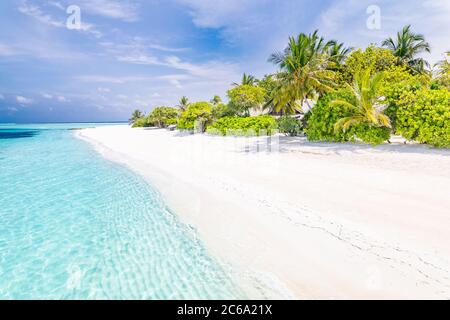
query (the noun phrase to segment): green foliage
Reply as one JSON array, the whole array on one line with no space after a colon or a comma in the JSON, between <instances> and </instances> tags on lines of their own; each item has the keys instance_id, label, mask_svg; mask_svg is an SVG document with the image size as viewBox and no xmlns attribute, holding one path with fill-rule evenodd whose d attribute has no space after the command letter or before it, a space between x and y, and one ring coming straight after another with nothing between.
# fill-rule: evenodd
<instances>
[{"instance_id":1,"label":"green foliage","mask_svg":"<svg viewBox=\"0 0 450 320\"><path fill-rule=\"evenodd\" d=\"M390 38L383 41L382 45L391 50L394 56L397 57L400 62L406 64L409 68L411 72L415 74L420 73L425 73L426 69L430 65L422 58L416 57L420 54L430 52L430 45L425 40L424 36L421 34L412 33L410 25L403 27L402 31L398 32L396 39Z\"/></svg>"},{"instance_id":2,"label":"green foliage","mask_svg":"<svg viewBox=\"0 0 450 320\"><path fill-rule=\"evenodd\" d=\"M216 95L211 99L210 103L215 106L219 106L217 105L222 104L222 100L220 96Z\"/></svg>"},{"instance_id":3,"label":"green foliage","mask_svg":"<svg viewBox=\"0 0 450 320\"><path fill-rule=\"evenodd\" d=\"M213 116L212 114L213 108L211 104L207 102L197 102L188 105L187 109L183 112L178 122L178 128L185 130L192 130L197 129L204 132L207 126L212 122Z\"/></svg>"},{"instance_id":4,"label":"green foliage","mask_svg":"<svg viewBox=\"0 0 450 320\"><path fill-rule=\"evenodd\" d=\"M276 76L274 75L266 75L258 82L258 86L264 89L266 93L264 99L263 105L263 109L269 109L271 112L274 108L274 107L272 103L273 99L273 94L275 90L277 87L277 83Z\"/></svg>"},{"instance_id":5,"label":"green foliage","mask_svg":"<svg viewBox=\"0 0 450 320\"><path fill-rule=\"evenodd\" d=\"M424 89L414 92L407 91L403 94L400 100L397 112L397 131L409 140L414 140L419 142L433 145L437 147L450 147L450 91L446 90L430 90Z\"/></svg>"},{"instance_id":6,"label":"green foliage","mask_svg":"<svg viewBox=\"0 0 450 320\"><path fill-rule=\"evenodd\" d=\"M450 91L450 51L446 53L446 58L442 61L441 61L437 64L438 68L437 76L436 79L436 83L439 87L446 88Z\"/></svg>"},{"instance_id":7,"label":"green foliage","mask_svg":"<svg viewBox=\"0 0 450 320\"><path fill-rule=\"evenodd\" d=\"M340 76L341 83L343 82L352 83L354 78L353 76L357 74L363 70L372 70L372 74L388 70L398 64L398 60L392 53L390 50L376 47L373 44L364 50L360 49L356 50L351 53L347 59L341 75Z\"/></svg>"},{"instance_id":8,"label":"green foliage","mask_svg":"<svg viewBox=\"0 0 450 320\"><path fill-rule=\"evenodd\" d=\"M230 104L226 104L220 103L221 104L214 105L212 109L212 115L213 119L217 119L230 116L237 116L239 111Z\"/></svg>"},{"instance_id":9,"label":"green foliage","mask_svg":"<svg viewBox=\"0 0 450 320\"><path fill-rule=\"evenodd\" d=\"M255 109L262 106L265 98L266 92L263 88L245 84L236 87L228 91L227 93L230 100L230 104L234 107L238 114L248 116L251 109Z\"/></svg>"},{"instance_id":10,"label":"green foliage","mask_svg":"<svg viewBox=\"0 0 450 320\"><path fill-rule=\"evenodd\" d=\"M381 127L371 126L365 123L364 123L357 126L355 130L356 137L366 143L373 145L377 145L389 140L391 136L391 132L389 128L385 127Z\"/></svg>"},{"instance_id":11,"label":"green foliage","mask_svg":"<svg viewBox=\"0 0 450 320\"><path fill-rule=\"evenodd\" d=\"M274 106L274 111L292 115L299 106L301 108L303 102L307 99L315 98L316 95L321 95L332 90L335 79L335 72L331 70L330 66L331 62L328 52L329 48L334 42L330 41L326 42L323 38L318 35L317 29L314 33L308 35L301 33L297 38L291 37L287 48L281 53L272 54L269 60L280 67L280 71L277 75L278 83L272 95L270 103Z\"/></svg>"},{"instance_id":12,"label":"green foliage","mask_svg":"<svg viewBox=\"0 0 450 320\"><path fill-rule=\"evenodd\" d=\"M256 85L258 81L255 77L251 75L246 75L248 74L244 73L242 78L241 83L233 83L233 86L249 85L252 86Z\"/></svg>"},{"instance_id":13,"label":"green foliage","mask_svg":"<svg viewBox=\"0 0 450 320\"><path fill-rule=\"evenodd\" d=\"M351 102L354 98L351 92L344 90L341 90L325 95L319 99L313 110L306 115L307 120L306 133L309 141L345 142L349 141L353 142L360 139L367 143L376 144L380 143L388 139L390 134L389 128L370 126L366 123L357 124L349 127L346 131L342 130L335 130L335 125L340 119L352 116L354 112L346 105L332 105L331 102L338 99Z\"/></svg>"},{"instance_id":14,"label":"green foliage","mask_svg":"<svg viewBox=\"0 0 450 320\"><path fill-rule=\"evenodd\" d=\"M185 96L183 96L180 100L178 106L177 106L182 112L186 110L186 109L189 104L189 99Z\"/></svg>"},{"instance_id":15,"label":"green foliage","mask_svg":"<svg viewBox=\"0 0 450 320\"><path fill-rule=\"evenodd\" d=\"M132 127L134 128L143 127L148 127L149 125L148 121L146 117L142 117L144 118L140 118L135 121L134 122Z\"/></svg>"},{"instance_id":16,"label":"green foliage","mask_svg":"<svg viewBox=\"0 0 450 320\"><path fill-rule=\"evenodd\" d=\"M218 120L211 126L208 128L207 133L217 135L255 135L266 134L271 135L277 127L277 124L274 118L271 116L263 115L265 116L249 117L225 117Z\"/></svg>"},{"instance_id":17,"label":"green foliage","mask_svg":"<svg viewBox=\"0 0 450 320\"><path fill-rule=\"evenodd\" d=\"M341 90L336 92L330 93L323 96L318 100L312 111L307 114L308 121L307 119L306 135L310 141L324 141L337 142L354 141L355 129L351 128L345 132L341 131L336 132L334 126L337 121L342 118L350 115L350 111L344 106L331 106L330 102L336 99L351 100L351 94L347 91Z\"/></svg>"},{"instance_id":18,"label":"green foliage","mask_svg":"<svg viewBox=\"0 0 450 320\"><path fill-rule=\"evenodd\" d=\"M386 127L390 128L390 119L382 112L380 102L380 89L383 77L383 73L377 73L371 76L371 69L366 70L362 70L356 74L352 85L346 84L346 88L352 95L350 100L336 99L330 102L331 106L344 106L350 111L350 115L342 118L337 121L335 125L335 130L338 131L342 129L344 131L348 130L351 126L366 124L370 127Z\"/></svg>"},{"instance_id":19,"label":"green foliage","mask_svg":"<svg viewBox=\"0 0 450 320\"><path fill-rule=\"evenodd\" d=\"M424 74L416 75L411 74L406 66L394 66L385 71L380 90L380 94L385 98L385 102L387 106L385 113L390 119L391 125L395 133L396 130L397 114L400 97L406 92L414 92L428 86L430 80L428 76Z\"/></svg>"},{"instance_id":20,"label":"green foliage","mask_svg":"<svg viewBox=\"0 0 450 320\"><path fill-rule=\"evenodd\" d=\"M299 135L302 131L302 127L300 121L290 116L283 116L277 119L277 125L280 133L282 133L289 136L295 136Z\"/></svg>"},{"instance_id":21,"label":"green foliage","mask_svg":"<svg viewBox=\"0 0 450 320\"><path fill-rule=\"evenodd\" d=\"M137 110L134 110L132 114L130 120L129 118L129 122L134 124L135 122L144 117L144 115L141 111L136 109Z\"/></svg>"},{"instance_id":22,"label":"green foliage","mask_svg":"<svg viewBox=\"0 0 450 320\"><path fill-rule=\"evenodd\" d=\"M147 119L147 122L156 126L160 128L165 128L170 125L173 125L177 123L178 116L179 114L177 109L170 107L158 107L154 109L153 109L151 113L149 115Z\"/></svg>"}]
</instances>

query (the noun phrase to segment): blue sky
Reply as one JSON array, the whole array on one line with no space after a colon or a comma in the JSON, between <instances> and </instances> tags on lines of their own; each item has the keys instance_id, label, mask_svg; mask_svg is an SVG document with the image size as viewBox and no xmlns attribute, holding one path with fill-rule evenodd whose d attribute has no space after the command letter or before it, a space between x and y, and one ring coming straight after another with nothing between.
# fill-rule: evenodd
<instances>
[{"instance_id":1,"label":"blue sky","mask_svg":"<svg viewBox=\"0 0 450 320\"><path fill-rule=\"evenodd\" d=\"M175 105L181 96L186 95L192 100L208 100L216 93L224 98L230 83L238 81L244 71L259 77L276 69L266 61L269 55L284 48L288 36L317 29L326 37L336 39L354 47L363 47L371 43L379 43L387 36L392 35L404 25L412 23L414 31L425 34L434 51L425 57L434 63L441 58L444 51L450 50L449 32L450 26L450 0L375 1L339 0L307 1L297 0L96 0L1 0L0 5L0 122L93 121L126 120L132 110L138 108L147 112L157 105ZM70 5L77 5L81 10L81 29L71 31L66 27L67 9ZM377 5L381 10L381 27L378 31L367 28L366 22L369 17L366 11L369 5Z\"/></svg>"}]
</instances>

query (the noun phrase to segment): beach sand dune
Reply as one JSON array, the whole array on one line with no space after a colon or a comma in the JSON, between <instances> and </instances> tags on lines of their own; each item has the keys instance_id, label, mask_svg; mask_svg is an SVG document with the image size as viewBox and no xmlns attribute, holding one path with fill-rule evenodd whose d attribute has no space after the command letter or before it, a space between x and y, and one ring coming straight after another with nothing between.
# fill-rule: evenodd
<instances>
[{"instance_id":1,"label":"beach sand dune","mask_svg":"<svg viewBox=\"0 0 450 320\"><path fill-rule=\"evenodd\" d=\"M317 299L396 299L450 299L450 152L417 145L386 145L375 147L351 144L310 143L301 138L279 137L268 142L263 138L210 137L203 135L185 135L164 130L132 129L126 126L113 126L80 130L76 134L94 145L98 151L111 160L128 166L148 179L159 191L173 211L186 223L193 227L213 255L230 266L251 297Z\"/></svg>"}]
</instances>

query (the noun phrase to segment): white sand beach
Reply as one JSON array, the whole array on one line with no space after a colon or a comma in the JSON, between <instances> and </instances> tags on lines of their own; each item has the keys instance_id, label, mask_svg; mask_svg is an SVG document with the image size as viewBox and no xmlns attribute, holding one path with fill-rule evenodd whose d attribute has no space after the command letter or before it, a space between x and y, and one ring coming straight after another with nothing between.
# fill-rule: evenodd
<instances>
[{"instance_id":1,"label":"white sand beach","mask_svg":"<svg viewBox=\"0 0 450 320\"><path fill-rule=\"evenodd\" d=\"M159 191L170 207L182 220L196 229L200 238L213 255L228 264L249 283L248 294L253 297L313 299L435 299L450 299L450 151L433 149L426 146L397 144L374 147L354 144L309 143L302 138L280 137L279 143L274 139L271 152L265 151L266 141L262 138L211 137L203 135L185 135L164 130L132 129L126 126L110 126L80 130L77 135L93 144L105 157L128 166L148 179Z\"/></svg>"}]
</instances>

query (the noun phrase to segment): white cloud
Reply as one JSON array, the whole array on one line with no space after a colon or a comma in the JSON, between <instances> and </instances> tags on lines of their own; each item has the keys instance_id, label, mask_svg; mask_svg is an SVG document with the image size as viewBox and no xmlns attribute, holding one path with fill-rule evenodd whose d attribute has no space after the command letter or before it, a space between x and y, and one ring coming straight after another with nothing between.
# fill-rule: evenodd
<instances>
[{"instance_id":1,"label":"white cloud","mask_svg":"<svg viewBox=\"0 0 450 320\"><path fill-rule=\"evenodd\" d=\"M122 84L132 82L137 82L151 80L152 78L140 76L120 76L114 77L114 76L92 75L83 75L85 76L80 76L74 77L75 80L90 83L103 83Z\"/></svg>"},{"instance_id":2,"label":"white cloud","mask_svg":"<svg viewBox=\"0 0 450 320\"><path fill-rule=\"evenodd\" d=\"M171 85L172 84L175 88L179 89L183 88L180 81L176 79L173 79L169 81Z\"/></svg>"},{"instance_id":3,"label":"white cloud","mask_svg":"<svg viewBox=\"0 0 450 320\"><path fill-rule=\"evenodd\" d=\"M48 99L53 99L53 96L47 93L43 93L42 96L43 98Z\"/></svg>"},{"instance_id":4,"label":"white cloud","mask_svg":"<svg viewBox=\"0 0 450 320\"><path fill-rule=\"evenodd\" d=\"M68 99L66 97L62 96L58 96L57 99L59 102L68 102Z\"/></svg>"},{"instance_id":5,"label":"white cloud","mask_svg":"<svg viewBox=\"0 0 450 320\"><path fill-rule=\"evenodd\" d=\"M48 0L47 3L52 6L64 11L66 10L66 7L61 3L57 1Z\"/></svg>"},{"instance_id":6,"label":"white cloud","mask_svg":"<svg viewBox=\"0 0 450 320\"><path fill-rule=\"evenodd\" d=\"M381 30L370 30L366 27L366 23L368 16L366 10L369 5L374 4L373 1L367 0L363 1L347 0L341 0L324 10L314 25L324 34L329 37L332 37L351 46L360 47L364 47L371 43L380 44L382 40L388 37L394 36L403 26L411 24L414 32L422 33L430 44L432 51L431 55L426 54L424 57L428 59L433 63L440 59L443 52L450 49L447 30L450 30L450 2L447 0L414 0L410 1L406 4L400 1L379 0L377 4L381 10Z\"/></svg>"},{"instance_id":7,"label":"white cloud","mask_svg":"<svg viewBox=\"0 0 450 320\"><path fill-rule=\"evenodd\" d=\"M165 65L172 68L185 71L191 75L203 78L211 79L220 80L220 79L228 81L240 76L239 67L235 64L223 61L210 61L202 63L194 63L183 61L179 57L175 56L170 56L165 59Z\"/></svg>"},{"instance_id":8,"label":"white cloud","mask_svg":"<svg viewBox=\"0 0 450 320\"><path fill-rule=\"evenodd\" d=\"M118 56L117 59L118 61L136 64L152 65L156 65L160 64L160 63L157 58L148 55L142 54L137 54L139 55Z\"/></svg>"},{"instance_id":9,"label":"white cloud","mask_svg":"<svg viewBox=\"0 0 450 320\"><path fill-rule=\"evenodd\" d=\"M251 15L247 15L247 20L238 20L242 17L243 13L248 13L252 11L255 13L261 12L261 10L255 10L259 5L261 9L269 1L265 0L249 0L245 1L235 0L217 0L213 1L195 0L180 0L179 2L190 7L190 12L193 18L193 22L200 27L211 28L232 27L232 21L239 22L238 26L246 25L252 22Z\"/></svg>"},{"instance_id":10,"label":"white cloud","mask_svg":"<svg viewBox=\"0 0 450 320\"><path fill-rule=\"evenodd\" d=\"M17 108L13 107L8 107L7 110L11 112L18 112L19 110Z\"/></svg>"},{"instance_id":11,"label":"white cloud","mask_svg":"<svg viewBox=\"0 0 450 320\"><path fill-rule=\"evenodd\" d=\"M173 48L160 45L156 44L148 44L148 46L149 48L161 51L168 52L182 52L190 50L190 48Z\"/></svg>"},{"instance_id":12,"label":"white cloud","mask_svg":"<svg viewBox=\"0 0 450 320\"><path fill-rule=\"evenodd\" d=\"M101 87L97 88L97 91L101 93L107 93L111 92L111 89L109 88L108 88Z\"/></svg>"},{"instance_id":13,"label":"white cloud","mask_svg":"<svg viewBox=\"0 0 450 320\"><path fill-rule=\"evenodd\" d=\"M52 26L61 28L65 27L65 25L64 21L57 20L48 14L44 13L39 6L30 4L28 2L24 1L18 8L19 12L32 17L44 24Z\"/></svg>"},{"instance_id":14,"label":"white cloud","mask_svg":"<svg viewBox=\"0 0 450 320\"><path fill-rule=\"evenodd\" d=\"M22 96L16 96L16 100L19 104L24 105L28 105L33 103L33 100Z\"/></svg>"},{"instance_id":15,"label":"white cloud","mask_svg":"<svg viewBox=\"0 0 450 320\"><path fill-rule=\"evenodd\" d=\"M139 5L136 1L124 0L83 0L79 2L79 6L91 14L99 15L105 17L122 20L128 22L133 22L139 20Z\"/></svg>"},{"instance_id":16,"label":"white cloud","mask_svg":"<svg viewBox=\"0 0 450 320\"><path fill-rule=\"evenodd\" d=\"M56 19L49 14L44 12L40 7L36 5L30 4L25 0L18 8L19 12L23 14L27 15L46 25L58 28L66 28L66 21L63 19L60 20ZM82 31L92 35L98 38L102 37L104 35L99 31L98 31L94 25L86 22L82 21L79 31Z\"/></svg>"},{"instance_id":17,"label":"white cloud","mask_svg":"<svg viewBox=\"0 0 450 320\"><path fill-rule=\"evenodd\" d=\"M5 98L3 94L0 94L0 100L4 100Z\"/></svg>"}]
</instances>

